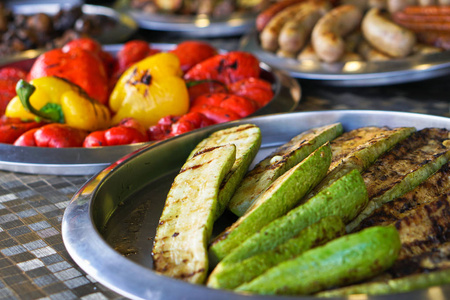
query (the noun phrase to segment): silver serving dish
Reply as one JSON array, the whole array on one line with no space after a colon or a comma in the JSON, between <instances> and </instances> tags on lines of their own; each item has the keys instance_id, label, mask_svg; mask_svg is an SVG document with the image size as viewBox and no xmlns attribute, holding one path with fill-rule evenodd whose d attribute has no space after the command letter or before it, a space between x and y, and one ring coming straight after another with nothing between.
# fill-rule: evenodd
<instances>
[{"instance_id":1,"label":"silver serving dish","mask_svg":"<svg viewBox=\"0 0 450 300\"><path fill-rule=\"evenodd\" d=\"M402 59L393 59L389 61L375 62L353 61L338 63L327 63L308 60L299 61L292 58L283 58L279 57L273 53L263 50L260 46L257 32L252 32L241 39L240 46L240 50L252 52L262 61L273 67L286 71L293 77L306 80L311 80L321 84L336 86L372 86L389 85L423 80L450 74L450 51L446 51L430 54L418 54Z\"/></svg>"},{"instance_id":2,"label":"silver serving dish","mask_svg":"<svg viewBox=\"0 0 450 300\"><path fill-rule=\"evenodd\" d=\"M138 26L135 20L127 14L123 12L119 12L111 8L103 6L85 4L81 6L83 13L87 15L102 15L110 18L115 21L115 25L107 30L103 30L99 35L93 37L101 43L104 44L112 44L126 41L138 30ZM7 7L11 9L13 13L17 14L30 15L38 13L44 13L50 15L56 15L61 9L65 9L78 4L75 1L63 3L38 3L37 1L33 3L25 2L17 2L11 1L7 3Z\"/></svg>"},{"instance_id":3,"label":"silver serving dish","mask_svg":"<svg viewBox=\"0 0 450 300\"><path fill-rule=\"evenodd\" d=\"M89 180L73 197L65 212L62 223L62 234L65 246L72 258L82 269L101 283L118 293L133 299L151 299L220 300L230 299L237 300L282 299L312 299L312 297L285 297L246 295L191 284L157 274L152 269L152 242L165 200L173 179L196 144L212 132L227 127L250 122L260 127L263 136L261 149L254 161L257 162L276 147L301 132L310 128L340 121L346 130L368 125L383 126L415 126L419 129L426 127L441 127L450 129L450 119L446 118L420 114L380 111L325 111L323 112L302 112L264 116L213 126L144 148L107 168ZM374 297L360 297L351 299L445 299L450 297L450 285L399 294ZM215 223L214 231L216 235L235 218L226 214Z\"/></svg>"},{"instance_id":4,"label":"silver serving dish","mask_svg":"<svg viewBox=\"0 0 450 300\"><path fill-rule=\"evenodd\" d=\"M141 28L156 31L170 32L182 35L186 37L206 38L219 37L226 37L240 35L250 32L255 26L256 13L234 13L225 18L213 18L207 15L198 15L196 16L154 13L146 12L130 8L126 1L118 1L115 6L116 9L132 16L138 23Z\"/></svg>"},{"instance_id":5,"label":"silver serving dish","mask_svg":"<svg viewBox=\"0 0 450 300\"><path fill-rule=\"evenodd\" d=\"M129 145L114 146L91 148L61 148L57 149L53 148L27 147L16 146L0 143L0 170L37 174L72 175L86 175L95 174L123 156L151 143L144 143ZM297 81L289 76L284 72L272 68L264 64L260 64L263 70L262 77L273 83L275 96L273 100L252 115L260 115L293 111L297 107L301 97L301 88ZM39 55L37 51L31 50L18 55L9 63L2 65L0 60L0 68L7 66L15 66L27 69L31 67L34 59L29 57L35 55ZM121 49L123 45L104 45L102 49L114 55ZM158 44L154 43L151 48L159 49L163 51L167 51L174 48L175 44Z\"/></svg>"}]
</instances>

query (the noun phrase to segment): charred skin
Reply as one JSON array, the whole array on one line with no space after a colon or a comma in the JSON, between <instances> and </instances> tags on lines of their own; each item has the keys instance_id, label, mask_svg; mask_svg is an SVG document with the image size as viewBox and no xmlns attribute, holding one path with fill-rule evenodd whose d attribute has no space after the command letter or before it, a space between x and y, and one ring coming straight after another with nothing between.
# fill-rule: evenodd
<instances>
[{"instance_id":1,"label":"charred skin","mask_svg":"<svg viewBox=\"0 0 450 300\"><path fill-rule=\"evenodd\" d=\"M267 157L260 162L251 170L246 174L230 201L228 208L236 215L242 216L260 194L275 180L289 169L298 163L306 157L313 151L326 142L332 140L343 133L343 126L339 123L329 125L308 130L294 137L287 143L279 147Z\"/></svg>"},{"instance_id":2,"label":"charred skin","mask_svg":"<svg viewBox=\"0 0 450 300\"><path fill-rule=\"evenodd\" d=\"M426 128L413 134L409 137L398 144L391 150L383 155L369 168L363 174L364 179L368 192L370 201L366 208L347 226L347 231L353 231L365 218L369 216L378 208L382 205L395 199L412 190L431 175L442 167L450 158L450 132L444 129L432 128Z\"/></svg>"},{"instance_id":3,"label":"charred skin","mask_svg":"<svg viewBox=\"0 0 450 300\"><path fill-rule=\"evenodd\" d=\"M420 206L434 201L442 195L450 193L450 162L444 165L435 173L413 190L398 198L391 202L386 203L372 213L368 218L364 219L361 223L355 230L357 231L367 227L379 225L386 225L391 224L402 218L407 216L410 212Z\"/></svg>"},{"instance_id":4,"label":"charred skin","mask_svg":"<svg viewBox=\"0 0 450 300\"><path fill-rule=\"evenodd\" d=\"M368 168L378 157L390 149L396 144L414 132L416 128L408 127L403 127L391 129L386 127L363 127L345 133L331 142L332 152L332 161L327 175L313 190L306 198L310 198L331 184L336 180L354 169L361 172Z\"/></svg>"}]
</instances>

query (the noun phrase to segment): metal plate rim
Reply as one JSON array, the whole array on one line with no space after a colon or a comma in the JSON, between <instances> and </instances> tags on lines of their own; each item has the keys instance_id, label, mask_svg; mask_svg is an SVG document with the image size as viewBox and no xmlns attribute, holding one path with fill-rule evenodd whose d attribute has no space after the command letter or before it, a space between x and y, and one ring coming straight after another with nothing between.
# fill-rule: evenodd
<instances>
[{"instance_id":1,"label":"metal plate rim","mask_svg":"<svg viewBox=\"0 0 450 300\"><path fill-rule=\"evenodd\" d=\"M184 16L152 14L133 9L119 3L115 5L117 10L129 14L134 18L141 28L149 30L160 31L175 33L190 37L203 38L222 37L237 36L248 32L254 28L257 14L253 13L243 14L245 13L233 13L230 17L214 19L206 15L190 16Z\"/></svg>"},{"instance_id":2,"label":"metal plate rim","mask_svg":"<svg viewBox=\"0 0 450 300\"><path fill-rule=\"evenodd\" d=\"M203 286L190 284L163 276L122 256L108 245L94 225L92 208L95 201L100 201L96 196L104 183L117 171L122 167L126 168L128 163L137 157L146 155L151 156L153 150L161 145L186 141L196 133L190 133L164 142L158 145L153 145L117 165L112 165L90 179L74 196L65 211L62 223L62 237L67 250L74 261L85 271L101 283L118 293L134 299L192 299L231 299L235 300L252 299L258 300L267 299L315 299L311 297L284 297L249 295L233 293L228 291L211 289ZM312 126L329 124L338 120L342 120L344 127L371 125L364 123L368 120L378 120L378 126L383 123L387 126L407 126L408 120L419 129L429 126L438 126L450 129L450 119L443 117L412 113L385 111L355 111L339 110L332 111L298 112L276 114L212 126L201 131L206 134L218 129L248 122L267 126L275 124L281 125L285 119L301 124L309 120ZM450 295L450 285L446 285L412 292L381 296L370 296L363 299L432 299L433 292L443 295Z\"/></svg>"}]
</instances>

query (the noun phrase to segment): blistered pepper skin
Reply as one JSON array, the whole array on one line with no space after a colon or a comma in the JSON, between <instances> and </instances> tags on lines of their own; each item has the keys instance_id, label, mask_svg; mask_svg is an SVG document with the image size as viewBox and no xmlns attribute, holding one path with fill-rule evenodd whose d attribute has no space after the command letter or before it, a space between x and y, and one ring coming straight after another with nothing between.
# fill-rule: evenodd
<instances>
[{"instance_id":1,"label":"blistered pepper skin","mask_svg":"<svg viewBox=\"0 0 450 300\"><path fill-rule=\"evenodd\" d=\"M110 113L107 107L99 102L91 98L79 87L61 78L52 76L38 78L30 82L36 89L30 97L30 103L35 109L39 110L49 103L60 105L64 116L64 123L69 126L83 130L92 131L106 128L110 126ZM35 120L37 116L24 107L19 96L15 96L9 103L6 109L5 115L10 118L19 118L23 120Z\"/></svg>"},{"instance_id":2,"label":"blistered pepper skin","mask_svg":"<svg viewBox=\"0 0 450 300\"><path fill-rule=\"evenodd\" d=\"M53 49L42 54L37 58L28 75L28 80L36 79L41 77L56 76L66 79L76 84L85 90L89 96L104 104L107 102L109 93L108 78L101 58L96 54L81 48L74 48L65 53L62 49Z\"/></svg>"},{"instance_id":3,"label":"blistered pepper skin","mask_svg":"<svg viewBox=\"0 0 450 300\"><path fill-rule=\"evenodd\" d=\"M170 115L183 115L188 111L189 105L189 97L186 85L182 77L182 73L179 60L176 55L169 53L159 53L144 59L133 65L123 73L112 92L110 97L109 104L110 108L114 113L112 123L117 124L124 118L132 117L144 126L147 127L154 125L163 117Z\"/></svg>"}]
</instances>

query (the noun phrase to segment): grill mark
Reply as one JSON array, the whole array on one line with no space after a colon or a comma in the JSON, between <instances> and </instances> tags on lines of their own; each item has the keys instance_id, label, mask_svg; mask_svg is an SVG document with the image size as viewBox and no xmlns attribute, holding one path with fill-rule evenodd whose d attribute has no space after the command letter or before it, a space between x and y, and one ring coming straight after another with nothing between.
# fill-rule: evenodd
<instances>
[{"instance_id":1,"label":"grill mark","mask_svg":"<svg viewBox=\"0 0 450 300\"><path fill-rule=\"evenodd\" d=\"M396 222L395 225L399 231L402 242L401 258L423 253L436 246L448 242L450 239L450 230L449 226L450 222L450 199L449 195L443 195L435 201L429 204L421 206L408 216ZM412 240L411 234L414 234L414 239ZM411 230L408 229L412 226Z\"/></svg>"}]
</instances>

